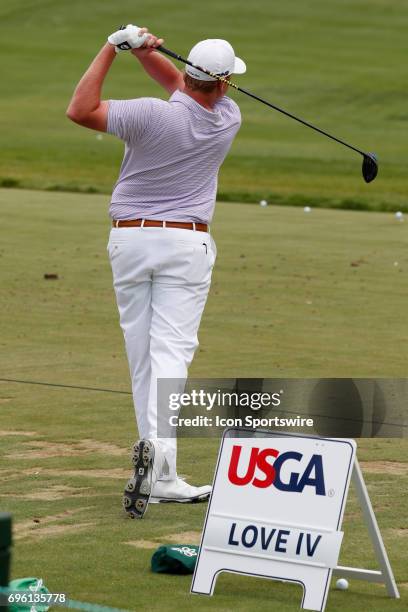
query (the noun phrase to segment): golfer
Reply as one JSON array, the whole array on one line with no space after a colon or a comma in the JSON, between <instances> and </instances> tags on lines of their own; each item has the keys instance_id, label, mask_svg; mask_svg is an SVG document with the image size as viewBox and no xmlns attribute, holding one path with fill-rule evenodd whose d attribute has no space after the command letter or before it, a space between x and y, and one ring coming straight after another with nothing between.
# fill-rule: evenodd
<instances>
[{"instance_id":1,"label":"golfer","mask_svg":"<svg viewBox=\"0 0 408 612\"><path fill-rule=\"evenodd\" d=\"M208 499L211 486L192 486L176 475L176 437L163 437L158 430L157 379L186 379L188 369L198 344L197 333L209 290L217 250L208 230L215 207L218 171L240 126L241 116L237 104L225 95L228 85L188 65L184 74L154 48L164 41L152 35L145 28L129 25L110 36L78 84L67 111L67 117L82 126L115 135L125 142L125 150L119 176L113 191L109 211L112 222L108 248L116 297L129 365L136 416L140 439L133 447L134 475L126 485L123 506L131 518L142 518L149 502L191 502ZM128 100L100 100L104 80L118 52L131 51L149 75L171 95L169 101L145 97ZM201 41L192 48L188 60L227 79L233 73L245 73L246 67L226 40L213 39Z\"/></svg>"}]
</instances>

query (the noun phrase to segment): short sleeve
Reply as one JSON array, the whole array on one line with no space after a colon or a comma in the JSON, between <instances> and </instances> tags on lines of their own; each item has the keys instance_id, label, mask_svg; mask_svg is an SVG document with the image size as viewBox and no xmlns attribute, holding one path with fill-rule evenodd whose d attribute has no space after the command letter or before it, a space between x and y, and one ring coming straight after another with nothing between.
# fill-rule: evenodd
<instances>
[{"instance_id":1,"label":"short sleeve","mask_svg":"<svg viewBox=\"0 0 408 612\"><path fill-rule=\"evenodd\" d=\"M241 125L241 114L240 109L237 103L231 98L227 96L224 96L218 100L216 104L216 108L233 124L239 126Z\"/></svg>"},{"instance_id":2,"label":"short sleeve","mask_svg":"<svg viewBox=\"0 0 408 612\"><path fill-rule=\"evenodd\" d=\"M107 127L107 132L116 136L125 141L130 142L140 140L151 122L153 113L154 103L154 99L150 98L139 98L131 100L109 100Z\"/></svg>"}]
</instances>

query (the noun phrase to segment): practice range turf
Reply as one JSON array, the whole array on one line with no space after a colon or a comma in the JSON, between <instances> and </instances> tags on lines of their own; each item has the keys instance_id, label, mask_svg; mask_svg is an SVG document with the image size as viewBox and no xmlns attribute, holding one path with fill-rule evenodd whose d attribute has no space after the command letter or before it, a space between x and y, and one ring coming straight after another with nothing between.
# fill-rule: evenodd
<instances>
[{"instance_id":1,"label":"practice range turf","mask_svg":"<svg viewBox=\"0 0 408 612\"><path fill-rule=\"evenodd\" d=\"M290 612L299 609L301 588L263 580L221 575L213 599L189 595L190 578L151 574L149 565L152 552L161 543L197 543L202 525L206 506L152 506L142 522L131 521L122 515L121 504L122 489L130 473L129 450L136 436L126 361L115 307L106 247L109 226L106 215L108 198L101 195L61 194L20 190L0 190L3 229L0 253L2 290L0 300L2 314L0 404L0 509L13 512L15 540L12 576L40 576L53 592L66 592L70 597L135 610L247 610L252 608ZM406 372L407 228L391 214L319 210L306 214L299 208L220 203L212 229L219 249L213 285L200 332L200 346L190 373L194 376L243 377L405 376ZM374 612L401 610L407 606L407 507L408 465L406 440L359 440L359 457L400 589L402 601L387 600L383 586L352 581L348 592L331 591L327 611L355 612L368 607ZM351 495L345 514L345 538L340 561L344 565L377 568L355 496ZM179 470L197 485L211 481L218 447L218 440L181 440ZM9 382L5 379L107 389L99 391ZM44 274L58 275L57 279L44 280Z\"/></svg>"},{"instance_id":2,"label":"practice range turf","mask_svg":"<svg viewBox=\"0 0 408 612\"><path fill-rule=\"evenodd\" d=\"M288 612L300 609L301 588L229 575L220 576L213 599L189 595L190 577L154 576L148 568L152 551L161 543L198 543L206 505L151 507L143 522L127 521L121 510L122 489L130 473L129 450L136 436L127 369L106 254L108 195L58 194L58 190L110 193L124 148L116 138L81 129L65 119L64 113L76 82L109 33L121 23L136 22L165 37L166 46L185 55L196 41L210 37L228 38L249 67L247 74L236 79L239 84L365 150L378 152L381 172L375 182L366 186L360 174L361 157L236 92L230 92L242 109L243 126L220 173L219 197L232 203L218 204L213 230L219 252L211 293L200 330L200 345L190 372L193 377L405 377L408 353L406 320L408 255L407 225L390 214L323 210L316 207L408 210L406 195L406 71L408 8L405 0L326 0L249 3L243 0L169 3L162 0L109 2L69 0L18 0L0 5L3 84L0 106L0 185L55 191L0 190L3 231L1 244L0 509L13 512L15 538L12 577L37 575L55 592L63 591L73 598L135 610L278 610ZM406 440L359 440L359 456L403 600L389 601L382 586L352 581L348 592L331 591L326 611L346 612L403 610L408 604L407 515L408 458ZM126 54L117 58L103 90L107 99L166 95L140 71L135 59ZM345 536L340 563L375 569L376 565L353 492L345 514ZM197 485L211 481L219 442L182 439L180 443L180 472ZM264 197L275 205L264 208L234 202L256 202ZM49 383L57 386L10 382L4 379ZM57 385L107 389L94 391ZM312 206L311 214L303 214L304 205ZM289 203L301 208L275 206Z\"/></svg>"}]
</instances>

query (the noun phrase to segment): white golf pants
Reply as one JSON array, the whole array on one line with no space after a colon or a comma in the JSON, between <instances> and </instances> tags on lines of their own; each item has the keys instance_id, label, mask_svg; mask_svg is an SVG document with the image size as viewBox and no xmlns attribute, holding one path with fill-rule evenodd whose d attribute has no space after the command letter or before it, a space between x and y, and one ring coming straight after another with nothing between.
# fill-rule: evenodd
<instances>
[{"instance_id":1,"label":"white golf pants","mask_svg":"<svg viewBox=\"0 0 408 612\"><path fill-rule=\"evenodd\" d=\"M140 438L156 439L165 457L165 468L161 478L174 479L176 475L177 438L161 438L158 434L157 395L157 379L163 378L186 379L188 369L198 344L197 333L210 286L212 270L216 256L215 243L208 233L184 229L166 228L121 227L111 229L108 246L108 250L121 326L124 336L130 371L136 417Z\"/></svg>"}]
</instances>

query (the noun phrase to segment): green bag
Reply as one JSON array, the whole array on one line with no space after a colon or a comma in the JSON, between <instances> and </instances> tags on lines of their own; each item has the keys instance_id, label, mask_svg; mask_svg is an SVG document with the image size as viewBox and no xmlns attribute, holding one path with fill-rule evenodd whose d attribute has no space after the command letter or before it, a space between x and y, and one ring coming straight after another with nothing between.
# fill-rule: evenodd
<instances>
[{"instance_id":1,"label":"green bag","mask_svg":"<svg viewBox=\"0 0 408 612\"><path fill-rule=\"evenodd\" d=\"M42 580L32 577L23 578L12 580L9 584L8 588L12 591L27 591L31 593L49 594L49 590L43 585ZM43 604L37 604L9 603L9 612L30 612L31 608L35 608L36 612L47 612L50 606Z\"/></svg>"},{"instance_id":2,"label":"green bag","mask_svg":"<svg viewBox=\"0 0 408 612\"><path fill-rule=\"evenodd\" d=\"M159 547L154 553L151 560L151 568L153 572L159 573L182 574L193 574L196 563L199 547L194 545L176 545L164 545Z\"/></svg>"}]
</instances>

